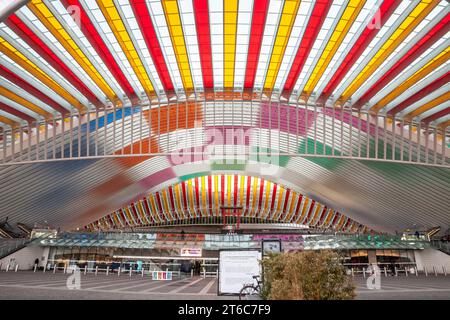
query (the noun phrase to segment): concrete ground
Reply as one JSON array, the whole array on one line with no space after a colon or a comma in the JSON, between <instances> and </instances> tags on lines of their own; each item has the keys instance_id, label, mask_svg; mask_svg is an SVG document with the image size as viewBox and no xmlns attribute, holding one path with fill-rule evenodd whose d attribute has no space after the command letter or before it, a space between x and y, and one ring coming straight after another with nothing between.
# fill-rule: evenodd
<instances>
[{"instance_id":1,"label":"concrete ground","mask_svg":"<svg viewBox=\"0 0 450 320\"><path fill-rule=\"evenodd\" d=\"M66 285L69 275L61 273L6 272L2 271L0 275L0 299L48 299L52 300L89 299L145 299L182 300L186 299L199 300L236 299L236 297L224 296L217 296L217 278L188 277L176 278L171 281L152 281L149 276L132 275L134 276L112 274L108 275L100 274L96 276L93 274L81 275L80 282L80 289L69 290ZM357 299L366 299L370 300L383 299L450 299L450 276L430 276L426 277L421 275L420 277L410 276L405 276L381 278L381 288L371 290L367 288L366 279L361 277L355 277Z\"/></svg>"}]
</instances>

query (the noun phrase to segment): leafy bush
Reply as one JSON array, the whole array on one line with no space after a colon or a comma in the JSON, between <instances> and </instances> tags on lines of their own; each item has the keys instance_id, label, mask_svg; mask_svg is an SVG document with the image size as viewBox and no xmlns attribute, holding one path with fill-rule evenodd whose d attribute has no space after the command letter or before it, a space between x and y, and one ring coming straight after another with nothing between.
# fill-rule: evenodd
<instances>
[{"instance_id":1,"label":"leafy bush","mask_svg":"<svg viewBox=\"0 0 450 320\"><path fill-rule=\"evenodd\" d=\"M264 299L279 300L330 300L353 299L355 296L352 278L346 274L345 269L340 262L340 254L329 250L321 251L308 251L292 253L284 253L271 255L262 261L262 265L264 272L264 283L262 295Z\"/></svg>"}]
</instances>

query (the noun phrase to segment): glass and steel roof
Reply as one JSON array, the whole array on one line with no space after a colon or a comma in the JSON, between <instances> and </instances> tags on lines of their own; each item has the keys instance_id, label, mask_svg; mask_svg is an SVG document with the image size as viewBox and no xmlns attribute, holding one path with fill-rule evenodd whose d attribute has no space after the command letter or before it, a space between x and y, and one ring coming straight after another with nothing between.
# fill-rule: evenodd
<instances>
[{"instance_id":1,"label":"glass and steel roof","mask_svg":"<svg viewBox=\"0 0 450 320\"><path fill-rule=\"evenodd\" d=\"M162 189L124 207L88 225L89 229L95 230L102 229L106 230L138 227L143 226L174 225L186 223L221 223L226 224L227 217L233 218L233 224L238 224L242 221L276 222L297 224L319 229L329 229L342 232L365 232L369 229L338 212L300 193L276 183L257 177L238 175L223 174L203 176L189 179ZM242 208L240 209L222 209L226 208Z\"/></svg>"},{"instance_id":2,"label":"glass and steel roof","mask_svg":"<svg viewBox=\"0 0 450 320\"><path fill-rule=\"evenodd\" d=\"M339 227L364 226L379 231L394 232L415 224L428 228L448 225L450 98L449 94L450 5L444 0L86 0L14 0L8 15L0 8L0 182L2 217L12 221L32 224L38 220L70 229L105 220L108 215L115 216L124 208L193 178L235 175L273 182L259 189L282 207L277 213L299 209L302 217L317 223L340 212L350 223ZM260 155L267 150L273 151L275 160L266 167L275 170L263 175L264 160L248 157L241 163L233 163L234 150ZM175 163L172 155L182 151L208 150L212 146L226 151ZM241 142L209 141L211 131L224 136L228 129L249 133ZM160 212L142 211L142 220L158 218ZM294 190L303 199L297 207L294 201ZM273 190L274 183L284 187L284 192Z\"/></svg>"},{"instance_id":3,"label":"glass and steel roof","mask_svg":"<svg viewBox=\"0 0 450 320\"><path fill-rule=\"evenodd\" d=\"M155 101L169 101L174 97L198 96L211 91L249 91L278 99L366 109L408 119L416 118L447 126L450 120L449 65L450 46L449 29L449 3L445 0L377 0L373 1L357 0L162 0L32 0L12 14L1 19L0 27L0 126L14 126L23 121L34 121L60 114L112 105L117 106L138 105Z\"/></svg>"}]
</instances>

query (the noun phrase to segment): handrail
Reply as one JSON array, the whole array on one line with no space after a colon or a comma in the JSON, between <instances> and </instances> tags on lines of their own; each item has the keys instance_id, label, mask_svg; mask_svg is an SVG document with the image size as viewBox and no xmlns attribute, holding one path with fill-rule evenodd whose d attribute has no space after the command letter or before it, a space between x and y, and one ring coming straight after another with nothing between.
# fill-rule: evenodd
<instances>
[{"instance_id":1,"label":"handrail","mask_svg":"<svg viewBox=\"0 0 450 320\"><path fill-rule=\"evenodd\" d=\"M431 240L430 242L432 247L441 251L449 255L450 255L450 242L446 241L438 240Z\"/></svg>"}]
</instances>

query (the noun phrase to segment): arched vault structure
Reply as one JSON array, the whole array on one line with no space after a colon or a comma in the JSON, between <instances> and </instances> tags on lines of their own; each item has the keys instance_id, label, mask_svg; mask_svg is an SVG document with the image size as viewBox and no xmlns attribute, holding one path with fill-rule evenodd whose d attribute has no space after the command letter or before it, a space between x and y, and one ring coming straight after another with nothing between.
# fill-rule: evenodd
<instances>
[{"instance_id":1,"label":"arched vault structure","mask_svg":"<svg viewBox=\"0 0 450 320\"><path fill-rule=\"evenodd\" d=\"M103 228L154 225L191 219L214 217L214 210L227 203L240 203L245 207L242 215L272 222L287 222L351 232L369 230L393 232L407 228L450 227L450 202L449 5L447 1L421 0L408 1L392 0L259 0L245 1L171 0L160 1L146 0L32 0L18 2L1 11L0 38L0 217L12 222L44 223L68 229L80 227Z\"/></svg>"}]
</instances>

